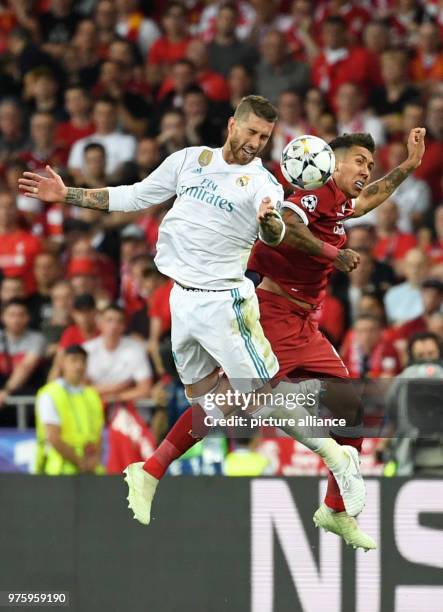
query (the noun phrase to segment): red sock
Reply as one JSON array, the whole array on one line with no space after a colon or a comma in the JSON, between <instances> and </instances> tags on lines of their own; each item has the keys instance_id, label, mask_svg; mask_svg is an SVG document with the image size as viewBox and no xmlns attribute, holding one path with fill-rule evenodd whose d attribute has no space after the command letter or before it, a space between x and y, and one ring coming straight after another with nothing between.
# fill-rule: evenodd
<instances>
[{"instance_id":1,"label":"red sock","mask_svg":"<svg viewBox=\"0 0 443 612\"><path fill-rule=\"evenodd\" d=\"M332 473L328 472L328 483L327 490L324 502L328 507L337 512L342 512L346 510L336 481ZM331 436L341 445L347 445L352 446L357 449L360 454L361 451L363 437L355 438L350 438L333 435Z\"/></svg>"},{"instance_id":2,"label":"red sock","mask_svg":"<svg viewBox=\"0 0 443 612\"><path fill-rule=\"evenodd\" d=\"M205 426L204 421L205 414L200 405L196 404L187 409L179 418L150 458L144 464L143 469L151 475L158 479L162 478L170 464L184 453L201 439L192 436L193 429L200 433L204 431Z\"/></svg>"}]
</instances>

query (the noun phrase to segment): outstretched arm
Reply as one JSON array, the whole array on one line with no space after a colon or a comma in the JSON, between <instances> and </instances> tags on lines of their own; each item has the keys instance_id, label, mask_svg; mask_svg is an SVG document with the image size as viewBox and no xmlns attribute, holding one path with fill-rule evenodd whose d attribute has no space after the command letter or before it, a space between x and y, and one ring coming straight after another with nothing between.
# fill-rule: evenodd
<instances>
[{"instance_id":1,"label":"outstretched arm","mask_svg":"<svg viewBox=\"0 0 443 612\"><path fill-rule=\"evenodd\" d=\"M26 196L38 199L48 203L55 203L59 202L86 208L90 208L103 211L119 211L126 212L142 210L162 203L176 195L178 176L184 163L187 149L183 149L165 159L160 166L141 182L129 185L99 189L85 189L65 186L62 179L50 166L46 166L46 170L49 176L45 177L35 173L25 172L19 180L19 187Z\"/></svg>"},{"instance_id":2,"label":"outstretched arm","mask_svg":"<svg viewBox=\"0 0 443 612\"><path fill-rule=\"evenodd\" d=\"M355 210L353 216L358 217L367 213L382 204L413 171L420 165L425 149L424 139L426 131L424 128L414 128L409 134L407 146L408 150L408 158L401 164L379 180L369 185L363 190L356 200Z\"/></svg>"},{"instance_id":3,"label":"outstretched arm","mask_svg":"<svg viewBox=\"0 0 443 612\"><path fill-rule=\"evenodd\" d=\"M29 172L23 172L23 178L19 178L19 187L26 196L44 201L50 203L60 202L87 208L91 208L106 211L109 209L109 192L107 188L101 189L87 189L70 187L66 187L62 179L50 166L45 166L50 177L45 177L35 173Z\"/></svg>"}]
</instances>

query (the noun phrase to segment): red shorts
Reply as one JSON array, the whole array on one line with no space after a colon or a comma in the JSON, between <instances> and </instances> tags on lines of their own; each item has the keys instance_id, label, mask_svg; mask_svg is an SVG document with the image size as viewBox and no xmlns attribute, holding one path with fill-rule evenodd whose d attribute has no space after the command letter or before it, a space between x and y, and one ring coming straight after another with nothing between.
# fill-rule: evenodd
<instances>
[{"instance_id":1,"label":"red shorts","mask_svg":"<svg viewBox=\"0 0 443 612\"><path fill-rule=\"evenodd\" d=\"M280 365L278 377L289 375L303 377L308 373L326 377L349 378L349 372L335 349L318 328L318 324L312 316L312 311L307 311L284 297L265 290L257 289L257 295L260 307L260 320L265 336L269 341Z\"/></svg>"}]
</instances>

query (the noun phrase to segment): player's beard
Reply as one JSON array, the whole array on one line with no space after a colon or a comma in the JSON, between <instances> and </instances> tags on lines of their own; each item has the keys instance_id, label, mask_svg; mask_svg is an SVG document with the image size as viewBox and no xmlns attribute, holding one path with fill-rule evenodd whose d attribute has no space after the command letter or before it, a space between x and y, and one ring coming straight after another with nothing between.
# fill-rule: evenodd
<instances>
[{"instance_id":1,"label":"player's beard","mask_svg":"<svg viewBox=\"0 0 443 612\"><path fill-rule=\"evenodd\" d=\"M229 145L232 156L235 163L241 165L245 165L250 163L257 155L260 151L256 151L253 155L249 155L244 151L243 147L247 145L242 144L239 138L235 136L231 136L229 140Z\"/></svg>"}]
</instances>

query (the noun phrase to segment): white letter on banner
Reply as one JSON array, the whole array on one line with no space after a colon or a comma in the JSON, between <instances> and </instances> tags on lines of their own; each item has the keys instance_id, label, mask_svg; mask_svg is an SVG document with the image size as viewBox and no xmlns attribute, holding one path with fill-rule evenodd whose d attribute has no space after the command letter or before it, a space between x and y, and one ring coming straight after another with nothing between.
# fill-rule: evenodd
<instances>
[{"instance_id":1,"label":"white letter on banner","mask_svg":"<svg viewBox=\"0 0 443 612\"><path fill-rule=\"evenodd\" d=\"M407 481L400 490L396 499L394 514L394 529L396 544L400 554L410 562L436 567L443 568L443 530L432 529L419 524L419 513L443 513L443 480L420 480Z\"/></svg>"},{"instance_id":2,"label":"white letter on banner","mask_svg":"<svg viewBox=\"0 0 443 612\"><path fill-rule=\"evenodd\" d=\"M380 608L381 568L380 516L380 482L374 479L366 481L366 485L367 495L364 510L358 517L358 523L360 528L374 539L377 545L377 550L371 550L366 553L361 549L358 549L356 553L356 612L379 612Z\"/></svg>"},{"instance_id":3,"label":"white letter on banner","mask_svg":"<svg viewBox=\"0 0 443 612\"><path fill-rule=\"evenodd\" d=\"M341 542L339 538L320 532L319 539L319 568L311 550L311 545L305 534L303 523L286 482L279 479L251 480L251 523L252 527L251 542L251 588L252 612L273 612L274 588L274 529L278 538L303 610L303 612L317 612L327 604L328 612L341 612Z\"/></svg>"}]
</instances>

